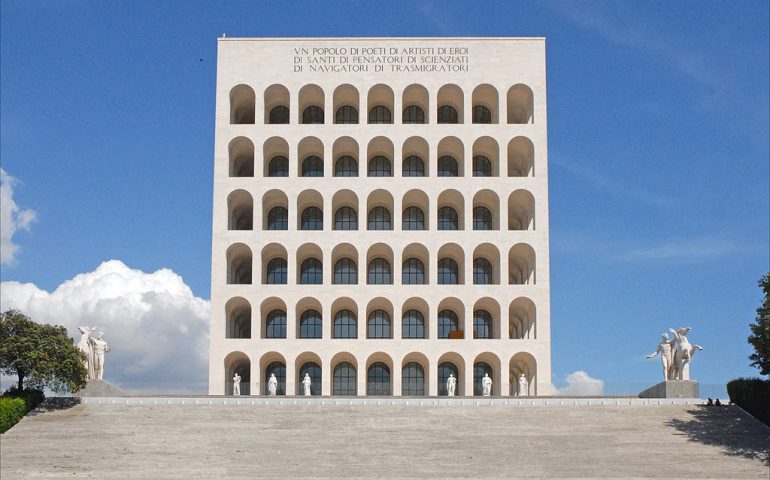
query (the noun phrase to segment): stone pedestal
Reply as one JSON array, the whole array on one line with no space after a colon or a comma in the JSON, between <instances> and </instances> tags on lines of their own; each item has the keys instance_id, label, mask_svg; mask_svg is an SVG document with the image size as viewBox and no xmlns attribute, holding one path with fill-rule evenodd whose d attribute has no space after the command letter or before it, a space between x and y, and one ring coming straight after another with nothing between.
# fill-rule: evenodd
<instances>
[{"instance_id":1,"label":"stone pedestal","mask_svg":"<svg viewBox=\"0 0 770 480\"><path fill-rule=\"evenodd\" d=\"M128 394L124 391L104 380L89 380L85 388L73 394L73 397L114 397L127 396Z\"/></svg>"},{"instance_id":2,"label":"stone pedestal","mask_svg":"<svg viewBox=\"0 0 770 480\"><path fill-rule=\"evenodd\" d=\"M698 382L693 380L666 380L643 391L639 395L640 398L699 398L699 389Z\"/></svg>"}]
</instances>

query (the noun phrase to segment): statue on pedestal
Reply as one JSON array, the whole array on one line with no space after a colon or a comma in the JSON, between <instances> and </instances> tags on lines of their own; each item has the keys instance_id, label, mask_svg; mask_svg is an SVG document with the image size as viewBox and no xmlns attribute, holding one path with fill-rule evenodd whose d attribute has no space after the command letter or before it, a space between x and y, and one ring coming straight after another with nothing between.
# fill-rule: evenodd
<instances>
[{"instance_id":1,"label":"statue on pedestal","mask_svg":"<svg viewBox=\"0 0 770 480\"><path fill-rule=\"evenodd\" d=\"M674 335L673 339L669 339L667 332L662 334L662 340L659 344L656 351L644 358L651 358L660 354L664 380L690 380L689 369L689 365L696 350L704 350L700 345L691 345L686 336L692 327L683 327L675 330L672 328L668 329Z\"/></svg>"},{"instance_id":2,"label":"statue on pedestal","mask_svg":"<svg viewBox=\"0 0 770 480\"><path fill-rule=\"evenodd\" d=\"M482 381L482 395L485 396L491 396L492 386L493 383L492 380L486 372Z\"/></svg>"},{"instance_id":3,"label":"statue on pedestal","mask_svg":"<svg viewBox=\"0 0 770 480\"><path fill-rule=\"evenodd\" d=\"M660 355L661 363L663 371L663 381L672 380L673 352L675 340L670 340L667 333L663 333L661 342L658 346L656 351L645 357L647 359L655 357L656 355Z\"/></svg>"},{"instance_id":4,"label":"statue on pedestal","mask_svg":"<svg viewBox=\"0 0 770 480\"><path fill-rule=\"evenodd\" d=\"M311 396L311 387L312 381L309 375L309 373L306 373L304 378L302 382L302 384L304 388L304 395L307 396Z\"/></svg>"},{"instance_id":5,"label":"statue on pedestal","mask_svg":"<svg viewBox=\"0 0 770 480\"><path fill-rule=\"evenodd\" d=\"M82 326L77 328L82 334L76 346L79 350L85 354L86 359L83 364L86 367L88 380L103 380L105 353L109 352L110 348L108 344L104 339L104 334L95 327L84 327Z\"/></svg>"},{"instance_id":6,"label":"statue on pedestal","mask_svg":"<svg viewBox=\"0 0 770 480\"><path fill-rule=\"evenodd\" d=\"M233 395L240 395L240 388L242 377L236 372L233 378Z\"/></svg>"},{"instance_id":7,"label":"statue on pedestal","mask_svg":"<svg viewBox=\"0 0 770 480\"><path fill-rule=\"evenodd\" d=\"M94 371L94 361L93 350L91 346L90 337L91 332L96 330L96 327L79 327L79 330L82 334L80 339L77 344L77 348L85 354L86 358L84 364L87 370L87 379L90 380L95 378Z\"/></svg>"},{"instance_id":8,"label":"statue on pedestal","mask_svg":"<svg viewBox=\"0 0 770 480\"><path fill-rule=\"evenodd\" d=\"M521 373L518 380L518 384L517 395L520 396L528 396L528 382L524 374L525 373Z\"/></svg>"},{"instance_id":9,"label":"statue on pedestal","mask_svg":"<svg viewBox=\"0 0 770 480\"><path fill-rule=\"evenodd\" d=\"M107 342L103 339L104 335L102 331L98 331L95 338L91 335L90 340L93 353L94 365L94 379L103 380L105 354L111 350Z\"/></svg>"},{"instance_id":10,"label":"statue on pedestal","mask_svg":"<svg viewBox=\"0 0 770 480\"><path fill-rule=\"evenodd\" d=\"M277 391L277 379L275 376L275 374L271 374L271 375L268 382L268 394L271 396L275 396Z\"/></svg>"},{"instance_id":11,"label":"statue on pedestal","mask_svg":"<svg viewBox=\"0 0 770 480\"><path fill-rule=\"evenodd\" d=\"M456 384L457 380L451 372L446 382L447 396L451 397L455 396Z\"/></svg>"}]
</instances>

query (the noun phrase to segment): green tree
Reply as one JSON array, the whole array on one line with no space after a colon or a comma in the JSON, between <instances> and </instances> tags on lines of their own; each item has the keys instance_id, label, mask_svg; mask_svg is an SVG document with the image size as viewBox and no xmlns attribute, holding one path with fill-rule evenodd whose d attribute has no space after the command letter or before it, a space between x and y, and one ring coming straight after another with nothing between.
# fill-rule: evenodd
<instances>
[{"instance_id":1,"label":"green tree","mask_svg":"<svg viewBox=\"0 0 770 480\"><path fill-rule=\"evenodd\" d=\"M751 361L751 365L757 367L762 375L770 375L770 272L759 279L759 284L764 293L764 300L761 306L757 310L757 314L754 323L750 324L750 328L752 333L748 338L748 342L753 346L755 352L748 357Z\"/></svg>"},{"instance_id":2,"label":"green tree","mask_svg":"<svg viewBox=\"0 0 770 480\"><path fill-rule=\"evenodd\" d=\"M87 373L84 363L85 357L76 347L64 327L36 323L18 310L9 310L0 314L0 373L18 376L18 390L22 391L25 386L40 389L47 387L56 392L67 391L75 392L86 385Z\"/></svg>"}]
</instances>

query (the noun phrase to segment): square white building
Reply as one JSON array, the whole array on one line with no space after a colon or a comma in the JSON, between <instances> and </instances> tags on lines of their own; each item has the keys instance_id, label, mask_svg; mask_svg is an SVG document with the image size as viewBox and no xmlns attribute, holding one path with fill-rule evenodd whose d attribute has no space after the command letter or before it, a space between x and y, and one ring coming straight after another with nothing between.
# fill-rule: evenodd
<instances>
[{"instance_id":1,"label":"square white building","mask_svg":"<svg viewBox=\"0 0 770 480\"><path fill-rule=\"evenodd\" d=\"M232 394L234 373L242 377L241 395L267 395L267 378L276 375L278 395L301 395L304 375L310 375L312 395L358 395L427 396L446 395L446 380L450 373L457 378L457 396L481 395L481 377L492 377L492 396L542 395L551 393L548 179L545 38L308 38L302 39L220 38L218 44L213 221L209 394ZM527 391L516 391L521 373L529 381Z\"/></svg>"}]
</instances>

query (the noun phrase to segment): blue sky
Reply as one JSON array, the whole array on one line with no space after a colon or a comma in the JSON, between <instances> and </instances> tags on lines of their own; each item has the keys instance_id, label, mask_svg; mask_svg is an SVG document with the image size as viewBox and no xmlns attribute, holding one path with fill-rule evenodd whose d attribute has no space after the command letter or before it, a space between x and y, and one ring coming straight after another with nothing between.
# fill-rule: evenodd
<instances>
[{"instance_id":1,"label":"blue sky","mask_svg":"<svg viewBox=\"0 0 770 480\"><path fill-rule=\"evenodd\" d=\"M658 362L642 360L669 326L693 325L691 340L707 348L695 358L694 376L706 385L756 373L748 367L747 326L762 298L756 282L769 268L768 75L768 2L491 2L472 7L466 2L90 2L2 1L0 21L0 158L4 172L13 177L13 199L20 211L33 210L36 218L9 240L20 247L13 260L2 264L1 280L28 282L47 292L81 273L94 272L101 263L114 258L143 273L167 268L181 276L196 298L209 299L216 38L225 32L230 36L545 36L547 40L550 177L553 378L558 383L576 369L612 384L648 384L658 380Z\"/></svg>"}]
</instances>

